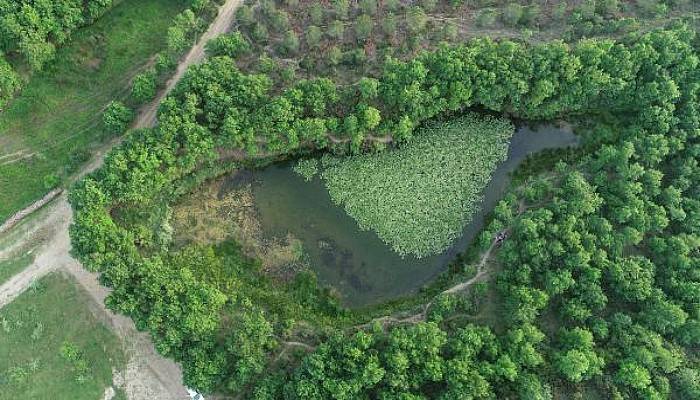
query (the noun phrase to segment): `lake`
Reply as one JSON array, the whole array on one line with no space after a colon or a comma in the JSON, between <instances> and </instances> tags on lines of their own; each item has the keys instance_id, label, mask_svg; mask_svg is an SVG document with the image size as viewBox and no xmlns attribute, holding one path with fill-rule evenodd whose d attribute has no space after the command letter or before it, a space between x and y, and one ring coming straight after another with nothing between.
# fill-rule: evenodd
<instances>
[{"instance_id":1,"label":"lake","mask_svg":"<svg viewBox=\"0 0 700 400\"><path fill-rule=\"evenodd\" d=\"M544 125L536 128L524 127L517 129L512 138L507 159L496 170L491 181L484 190L481 210L472 216L471 222L465 226L462 235L449 249L438 255L419 259L411 256L401 257L379 239L373 231L361 231L354 220L345 213L344 209L333 204L324 184L318 177L308 183L292 171L290 164L273 165L262 170L252 172L252 186L261 225L266 236L283 237L290 233L302 242L311 267L316 273L321 284L333 286L340 295L344 304L350 307L356 307L377 303L414 292L441 273L459 252L464 251L483 227L485 217L503 196L508 187L511 173L528 155L546 149L574 146L578 144L578 138L569 127L560 128L550 125Z\"/></svg>"}]
</instances>

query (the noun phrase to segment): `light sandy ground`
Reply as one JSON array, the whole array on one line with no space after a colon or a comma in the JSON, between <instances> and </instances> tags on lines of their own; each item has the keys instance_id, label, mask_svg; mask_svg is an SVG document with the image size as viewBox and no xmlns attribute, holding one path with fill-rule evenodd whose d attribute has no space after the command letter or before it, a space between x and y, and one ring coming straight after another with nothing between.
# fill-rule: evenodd
<instances>
[{"instance_id":1,"label":"light sandy ground","mask_svg":"<svg viewBox=\"0 0 700 400\"><path fill-rule=\"evenodd\" d=\"M0 309L26 290L36 280L53 271L60 270L73 276L95 301L93 306L95 313L111 326L124 343L129 359L127 370L114 377L126 390L128 397L133 400L184 399L189 398L181 381L181 372L179 366L157 354L147 334L138 332L130 319L113 313L105 308L103 300L109 292L97 282L97 275L86 271L70 254L70 242L68 230L72 220L72 212L65 193L49 205L42 217L16 228L25 230L18 240L0 249L0 256L7 257L16 249L39 246L33 263L0 287ZM241 0L227 0L220 10L218 15L209 28L181 61L175 73L154 101L143 107L134 124L134 128L155 126L158 105L180 79L190 65L200 62L205 58L204 46L208 40L225 32L231 24ZM120 140L116 139L101 150L81 172L81 176L101 167L105 154ZM12 235L12 229L7 234Z\"/></svg>"}]
</instances>

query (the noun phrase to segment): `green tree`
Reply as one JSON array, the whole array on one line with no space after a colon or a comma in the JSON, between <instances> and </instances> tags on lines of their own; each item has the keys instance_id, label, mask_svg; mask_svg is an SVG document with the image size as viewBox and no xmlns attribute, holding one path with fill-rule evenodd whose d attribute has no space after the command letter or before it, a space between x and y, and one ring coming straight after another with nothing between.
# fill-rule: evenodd
<instances>
[{"instance_id":1,"label":"green tree","mask_svg":"<svg viewBox=\"0 0 700 400\"><path fill-rule=\"evenodd\" d=\"M156 80L155 71L150 70L139 74L134 78L131 94L135 101L139 103L144 103L154 98L156 94Z\"/></svg>"},{"instance_id":2,"label":"green tree","mask_svg":"<svg viewBox=\"0 0 700 400\"><path fill-rule=\"evenodd\" d=\"M132 111L122 103L117 101L112 101L107 107L103 115L103 124L108 132L115 134L120 134L124 132L134 116Z\"/></svg>"},{"instance_id":3,"label":"green tree","mask_svg":"<svg viewBox=\"0 0 700 400\"><path fill-rule=\"evenodd\" d=\"M358 86L359 90L362 100L367 101L371 100L376 99L379 94L379 82L377 79L364 77L358 82Z\"/></svg>"},{"instance_id":4,"label":"green tree","mask_svg":"<svg viewBox=\"0 0 700 400\"><path fill-rule=\"evenodd\" d=\"M570 330L564 329L560 332L559 337L560 344L559 349L555 352L553 357L555 369L568 380L572 382L580 382L585 379L590 379L592 376L601 374L604 366L604 360L595 351L595 346L592 333L586 329L578 328L574 328Z\"/></svg>"},{"instance_id":5,"label":"green tree","mask_svg":"<svg viewBox=\"0 0 700 400\"><path fill-rule=\"evenodd\" d=\"M239 31L218 36L206 43L206 50L209 56L221 56L225 55L232 58L237 58L243 55L250 53L251 49L250 43L243 36Z\"/></svg>"},{"instance_id":6,"label":"green tree","mask_svg":"<svg viewBox=\"0 0 700 400\"><path fill-rule=\"evenodd\" d=\"M654 265L647 259L643 257L633 257L623 259L610 265L609 272L613 286L620 295L628 301L643 301L651 295L654 284Z\"/></svg>"}]
</instances>

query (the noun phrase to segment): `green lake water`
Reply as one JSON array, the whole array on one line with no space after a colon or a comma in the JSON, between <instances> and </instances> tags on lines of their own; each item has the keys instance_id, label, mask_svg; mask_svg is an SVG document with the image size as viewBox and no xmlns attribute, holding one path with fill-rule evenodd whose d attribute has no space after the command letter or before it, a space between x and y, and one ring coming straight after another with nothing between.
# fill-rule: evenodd
<instances>
[{"instance_id":1,"label":"green lake water","mask_svg":"<svg viewBox=\"0 0 700 400\"><path fill-rule=\"evenodd\" d=\"M340 295L345 305L355 307L376 303L414 292L441 273L460 251L464 251L483 227L484 217L503 196L509 182L509 175L528 155L545 149L566 147L577 145L578 139L569 128L561 128L547 125L533 129L526 127L519 128L514 134L509 148L508 159L497 168L490 183L484 190L482 207L465 227L462 235L451 248L438 255L420 259L408 256L403 258L382 242L374 232L360 230L356 222L340 207L334 206L323 183L318 177L308 183L292 171L289 164L275 165L259 171L253 171L251 177L256 205L264 232L267 236L283 237L290 233L302 241L311 266L322 284L334 287ZM224 188L238 185L242 176L236 173Z\"/></svg>"}]
</instances>

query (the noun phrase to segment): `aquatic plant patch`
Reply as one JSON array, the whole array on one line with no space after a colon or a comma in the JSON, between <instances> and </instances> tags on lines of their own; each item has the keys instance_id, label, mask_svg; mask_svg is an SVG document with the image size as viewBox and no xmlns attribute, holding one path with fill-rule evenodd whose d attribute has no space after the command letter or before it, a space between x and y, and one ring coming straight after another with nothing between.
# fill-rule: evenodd
<instances>
[{"instance_id":1,"label":"aquatic plant patch","mask_svg":"<svg viewBox=\"0 0 700 400\"><path fill-rule=\"evenodd\" d=\"M306 182L310 181L317 175L318 171L318 159L302 159L297 162L293 167L293 171L302 177Z\"/></svg>"},{"instance_id":2,"label":"aquatic plant patch","mask_svg":"<svg viewBox=\"0 0 700 400\"><path fill-rule=\"evenodd\" d=\"M506 159L510 139L514 131L513 125L505 119L470 114L458 119L425 127L410 143L394 151L372 154L357 155L345 158L324 157L322 176L332 199L357 221L361 229L376 231L380 238L400 254L423 257L442 252L451 245L480 206L482 192L498 164Z\"/></svg>"}]
</instances>

